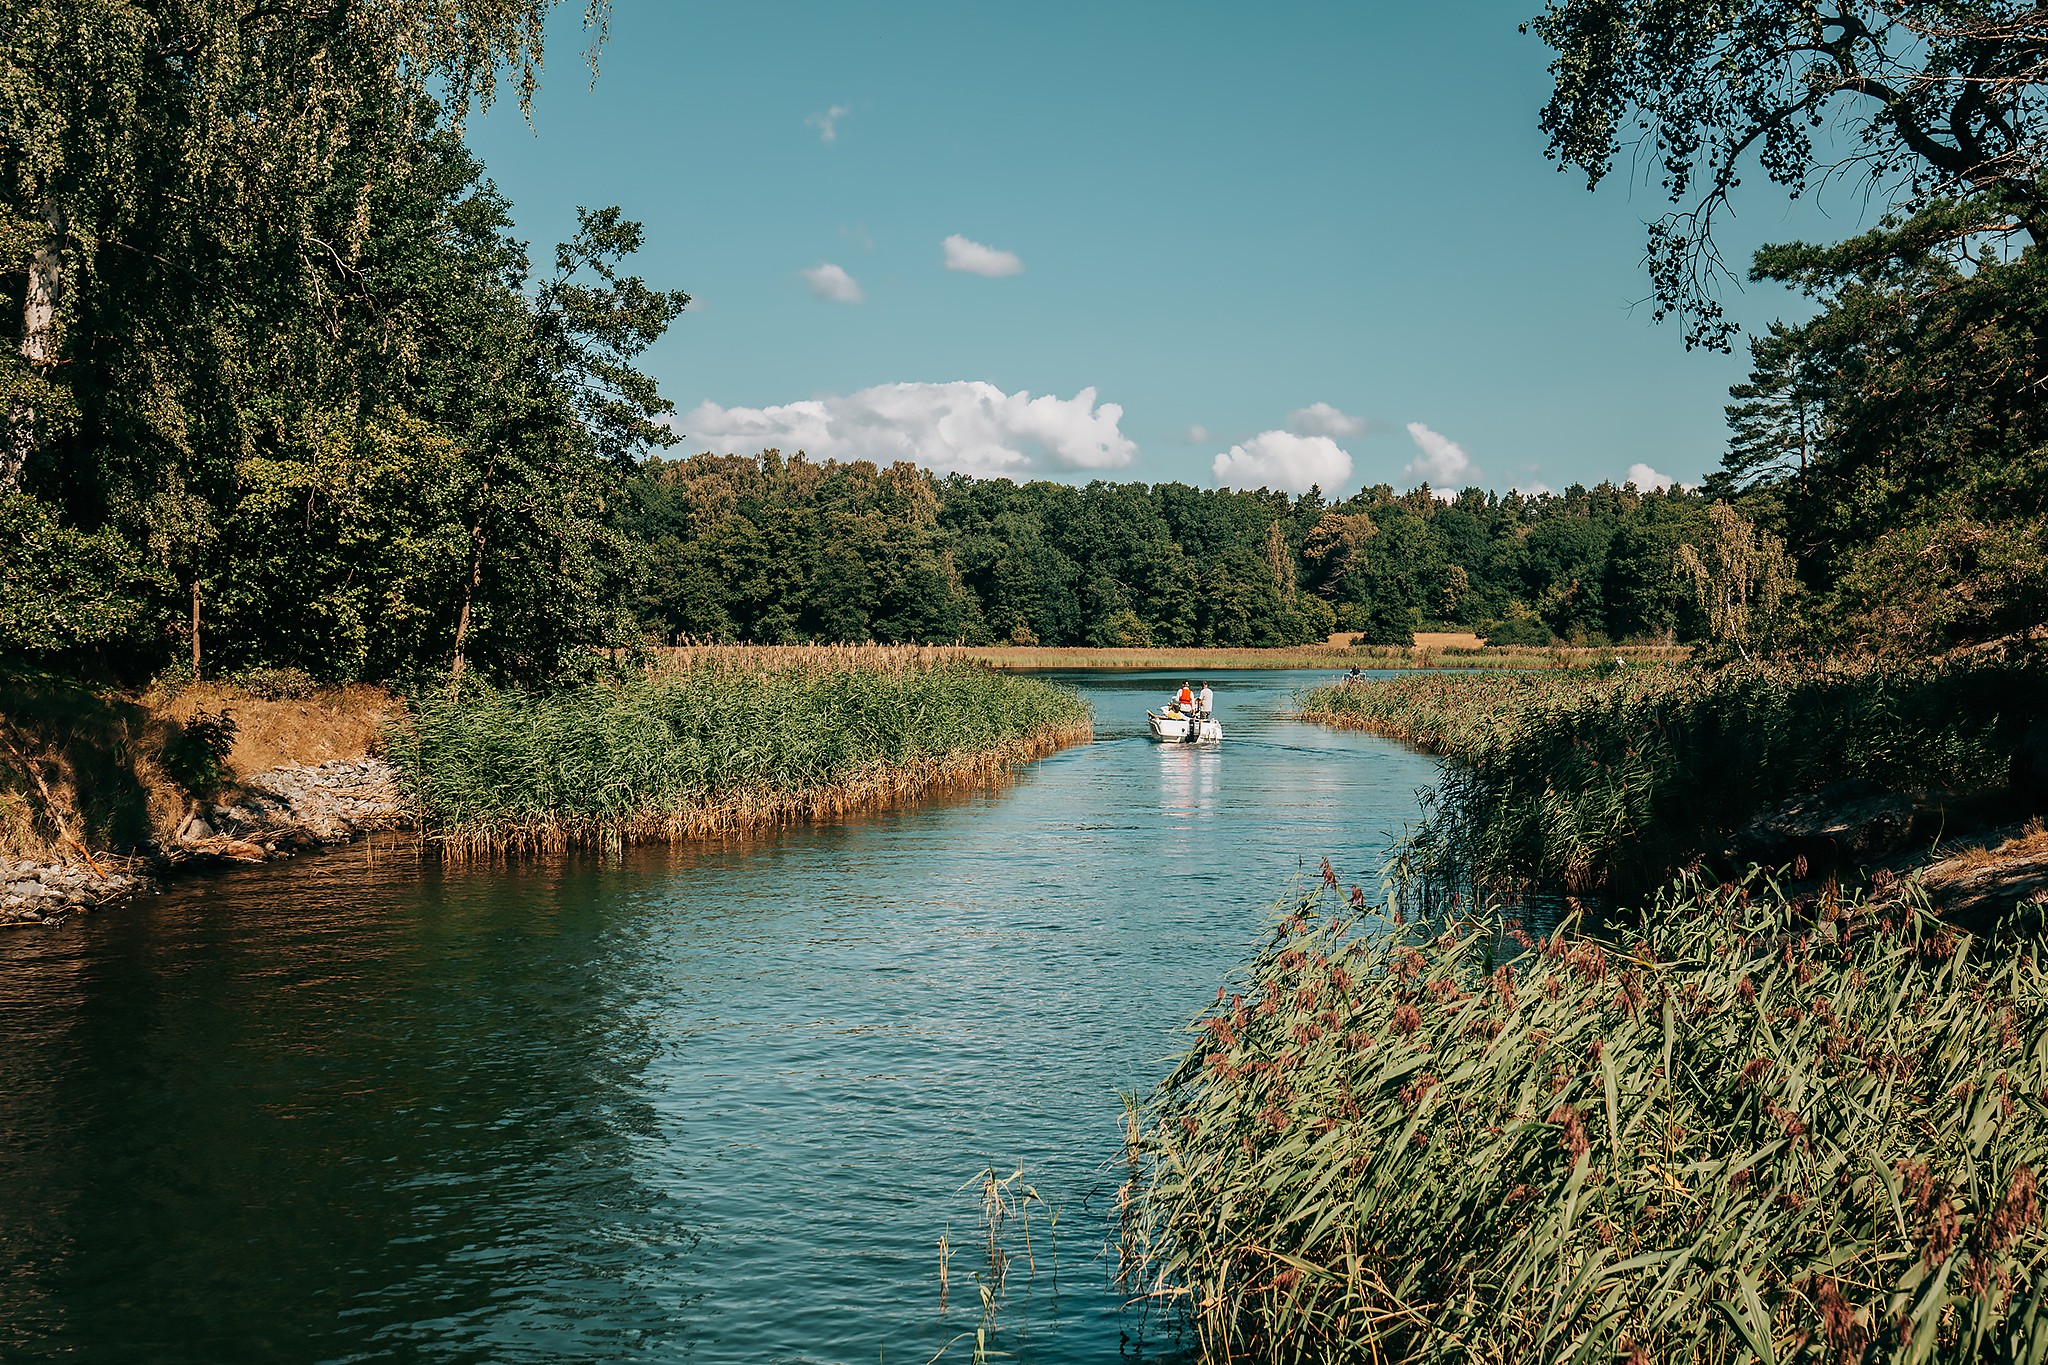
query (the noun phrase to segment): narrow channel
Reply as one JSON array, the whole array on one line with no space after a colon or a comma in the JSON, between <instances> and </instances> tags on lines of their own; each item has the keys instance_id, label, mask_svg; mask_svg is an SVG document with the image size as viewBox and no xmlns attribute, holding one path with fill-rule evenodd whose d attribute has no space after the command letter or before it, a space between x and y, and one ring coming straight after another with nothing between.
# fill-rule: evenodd
<instances>
[{"instance_id":1,"label":"narrow channel","mask_svg":"<svg viewBox=\"0 0 2048 1365\"><path fill-rule=\"evenodd\" d=\"M962 1330L944 1360L969 1360L978 1313L972 1244L953 1258L948 1311L939 1311L938 1238L973 1243L981 1169L1017 1170L1060 1212L1056 1274L1038 1241L1036 1278L1012 1273L998 1344L1024 1362L1099 1362L1170 1357L1174 1341L1158 1317L1125 1308L1103 1257L1122 1091L1147 1089L1178 1045L1172 1035L1251 950L1268 905L1327 856L1346 880L1369 883L1436 772L1433 760L1374 737L1286 720L1290 693L1327 674L1238 672L1210 675L1228 738L1219 746L1161 746L1144 725L1180 674L1045 674L1088 694L1096 739L1033 763L1002 785L757 839L497 866L423 867L409 848L354 849L177 884L162 896L0 938L0 1229L5 1229L0 1358L82 1360L924 1362Z\"/></svg>"}]
</instances>

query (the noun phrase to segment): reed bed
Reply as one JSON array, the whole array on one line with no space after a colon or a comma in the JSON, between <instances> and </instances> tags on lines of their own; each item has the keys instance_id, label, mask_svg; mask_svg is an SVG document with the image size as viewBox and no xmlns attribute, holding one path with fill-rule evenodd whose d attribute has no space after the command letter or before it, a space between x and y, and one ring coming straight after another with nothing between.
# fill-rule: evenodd
<instances>
[{"instance_id":1,"label":"reed bed","mask_svg":"<svg viewBox=\"0 0 2048 1365\"><path fill-rule=\"evenodd\" d=\"M1266 649L1080 648L1021 646L970 646L952 650L955 655L1001 669L1187 670L1348 668L1354 665L1370 669L1507 669L1580 668L1611 661L1618 655L1629 658L1683 658L1689 652L1682 647L1627 647L1620 649L1535 649L1441 646L1362 646L1312 645Z\"/></svg>"},{"instance_id":2,"label":"reed bed","mask_svg":"<svg viewBox=\"0 0 2048 1365\"><path fill-rule=\"evenodd\" d=\"M2048 1165L2048 955L2037 931L1995 944L1952 932L1911 893L1875 907L1840 898L1793 902L1761 873L1739 886L1681 876L1610 946L1577 935L1571 922L1545 940L1486 916L1442 929L1403 926L1340 896L1333 878L1294 901L1242 978L1188 1028L1194 1043L1144 1107L1128 1245L1134 1290L1181 1306L1206 1361L1645 1362L2040 1360L2048 1348L2048 1251L2037 1181Z\"/></svg>"},{"instance_id":3,"label":"reed bed","mask_svg":"<svg viewBox=\"0 0 2048 1365\"><path fill-rule=\"evenodd\" d=\"M473 690L458 701L423 697L388 735L387 752L406 777L425 840L456 856L479 856L688 838L825 818L908 798L941 785L991 781L1015 764L1091 734L1087 706L1070 690L958 663L867 667L819 666L809 654L796 667L754 668L720 657L619 682L548 694Z\"/></svg>"},{"instance_id":4,"label":"reed bed","mask_svg":"<svg viewBox=\"0 0 2048 1365\"><path fill-rule=\"evenodd\" d=\"M1389 735L1453 759L1414 846L1423 867L1495 885L1543 881L1577 890L1641 888L1693 857L1718 851L1723 835L1767 803L1848 776L1864 776L1899 790L1969 789L2002 783L2019 734L2048 708L2048 660L1950 662L1887 670L1872 667L1740 665L1714 671L1674 665L1635 665L1490 677L1435 674L1316 689L1301 699L1302 718Z\"/></svg>"},{"instance_id":5,"label":"reed bed","mask_svg":"<svg viewBox=\"0 0 2048 1365\"><path fill-rule=\"evenodd\" d=\"M654 648L649 651L655 671L682 672L711 664L762 672L797 670L848 670L864 672L898 672L967 661L972 651L955 646L899 645L865 642L845 644L773 645L694 643Z\"/></svg>"}]
</instances>

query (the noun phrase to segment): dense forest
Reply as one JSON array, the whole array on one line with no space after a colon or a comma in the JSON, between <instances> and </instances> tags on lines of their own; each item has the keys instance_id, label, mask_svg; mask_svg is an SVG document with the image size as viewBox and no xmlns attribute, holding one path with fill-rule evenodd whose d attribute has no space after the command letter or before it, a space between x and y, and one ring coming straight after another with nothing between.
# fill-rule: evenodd
<instances>
[{"instance_id":1,"label":"dense forest","mask_svg":"<svg viewBox=\"0 0 2048 1365\"><path fill-rule=\"evenodd\" d=\"M2005 70L2048 39L1986 20L1933 54L1913 106L1888 105L1871 135L1913 192L1871 232L1836 246L1768 246L1750 273L1811 295L1813 316L1749 337L1755 373L1731 395L1728 458L1699 491L1597 487L1535 497L1373 487L1340 502L1267 490L982 480L766 451L663 456L685 439L637 357L682 316L688 295L628 273L642 230L616 208L579 210L579 233L535 259L462 132L508 71L530 97L548 0L279 8L70 0L25 6L0 59L0 658L117 681L288 664L325 678L412 681L464 671L535 682L588 671L600 651L679 639L1286 646L1341 632L1388 644L1430 625L1471 628L1503 643L1706 639L1726 653L1933 653L2031 630L2048 618L2048 272L2033 239L2048 228L2037 175L1993 147L2025 112L2028 77L1972 104L1943 81L1958 62ZM1796 187L1823 169L1784 101L1762 100L1727 71L1763 51L1698 5L1571 0L1533 24L1559 54L1556 95L1542 116L1553 154L1599 181L1615 155L1614 106L1654 113L1657 138L1704 159L1669 182L1675 202L1709 176L1705 197L1651 229L1652 282L1695 344L1729 346L1731 329L1700 282L1715 275L1710 221L1756 138L1777 139L1773 176ZM1793 89L1860 98L1853 62L1908 28L1844 40L1842 79ZM1984 159L1901 132L1908 116L1967 132ZM1602 35L1676 25L1675 47L1617 46ZM1759 3L1755 20L1797 39L1805 9ZM586 20L602 40L607 5L590 0Z\"/></svg>"},{"instance_id":2,"label":"dense forest","mask_svg":"<svg viewBox=\"0 0 2048 1365\"><path fill-rule=\"evenodd\" d=\"M1469 489L1447 502L1425 487L1401 495L1383 484L1336 503L1319 495L1100 482L1083 486L935 475L909 465L821 464L771 451L759 456L647 461L630 538L652 552L639 603L642 625L662 636L777 641L869 639L1103 646L1279 646L1350 633L1369 643L1404 643L1421 627L1472 628L1511 643L1671 638L1695 631L1702 620L1690 587L1675 574L1678 545L1705 532L1704 499L1679 491L1645 494L1609 485L1532 498Z\"/></svg>"}]
</instances>

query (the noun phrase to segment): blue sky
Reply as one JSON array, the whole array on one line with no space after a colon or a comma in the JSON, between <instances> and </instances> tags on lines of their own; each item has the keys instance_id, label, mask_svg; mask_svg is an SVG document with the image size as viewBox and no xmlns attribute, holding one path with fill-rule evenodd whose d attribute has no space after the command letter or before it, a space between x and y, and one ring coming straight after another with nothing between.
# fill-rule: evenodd
<instances>
[{"instance_id":1,"label":"blue sky","mask_svg":"<svg viewBox=\"0 0 2048 1365\"><path fill-rule=\"evenodd\" d=\"M1618 176L1596 193L1546 159L1536 117L1547 94L1547 48L1516 30L1539 4L1178 5L779 4L719 7L617 0L600 80L590 89L575 4L559 10L530 129L509 101L471 123L471 140L515 205L520 232L541 249L572 231L574 206L618 204L648 228L639 273L697 299L645 362L678 407L687 452L775 444L843 458L907 457L985 475L1298 486L1318 476L1326 494L1444 474L1497 489L1624 478L1633 464L1694 483L1718 462L1727 390L1745 359L1685 352L1678 329L1650 321L1641 222L1662 209L1657 188ZM1791 205L1758 178L1726 240L1733 261L1764 240L1838 238L1856 229L1858 204ZM1731 314L1753 330L1802 308L1776 285L1731 294Z\"/></svg>"}]
</instances>

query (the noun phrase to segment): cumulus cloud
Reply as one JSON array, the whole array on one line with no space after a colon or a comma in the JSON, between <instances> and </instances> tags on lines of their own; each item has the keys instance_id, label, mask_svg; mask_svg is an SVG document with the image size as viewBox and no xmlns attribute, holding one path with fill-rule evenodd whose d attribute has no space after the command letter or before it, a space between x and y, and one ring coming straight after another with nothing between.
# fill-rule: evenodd
<instances>
[{"instance_id":1,"label":"cumulus cloud","mask_svg":"<svg viewBox=\"0 0 2048 1365\"><path fill-rule=\"evenodd\" d=\"M1406 428L1421 455L1406 466L1404 472L1411 478L1423 479L1439 490L1454 488L1479 476L1479 472L1459 445L1418 422L1409 422Z\"/></svg>"},{"instance_id":2,"label":"cumulus cloud","mask_svg":"<svg viewBox=\"0 0 2048 1365\"><path fill-rule=\"evenodd\" d=\"M863 301L864 295L856 280L837 264L826 263L798 272L807 281L810 292L819 297L841 303L856 304Z\"/></svg>"},{"instance_id":3,"label":"cumulus cloud","mask_svg":"<svg viewBox=\"0 0 2048 1365\"><path fill-rule=\"evenodd\" d=\"M1510 490L1531 498L1555 494L1555 490L1540 482L1535 482L1527 484L1516 484Z\"/></svg>"},{"instance_id":4,"label":"cumulus cloud","mask_svg":"<svg viewBox=\"0 0 2048 1365\"><path fill-rule=\"evenodd\" d=\"M1287 416L1286 426L1289 431L1305 436L1350 437L1365 433L1369 424L1365 419L1345 414L1328 403L1316 402L1307 407L1291 411Z\"/></svg>"},{"instance_id":5,"label":"cumulus cloud","mask_svg":"<svg viewBox=\"0 0 2048 1365\"><path fill-rule=\"evenodd\" d=\"M1636 462L1629 467L1625 482L1632 483L1641 491L1660 491L1676 483L1672 477L1659 473L1646 463Z\"/></svg>"},{"instance_id":6,"label":"cumulus cloud","mask_svg":"<svg viewBox=\"0 0 2048 1365\"><path fill-rule=\"evenodd\" d=\"M707 400L679 421L693 448L728 453L752 453L771 447L845 461L867 459L883 465L905 459L938 471L958 471L980 476L1029 474L1041 469L1116 469L1130 464L1138 447L1118 429L1124 410L1115 403L1099 403L1096 388L1084 388L1071 400L1021 391L1011 395L984 381L879 385L849 395L760 408L726 408Z\"/></svg>"},{"instance_id":7,"label":"cumulus cloud","mask_svg":"<svg viewBox=\"0 0 2048 1365\"><path fill-rule=\"evenodd\" d=\"M847 115L851 111L846 107L835 104L825 111L810 114L805 120L805 125L819 128L821 142L827 145L834 143L837 135L836 124L839 119Z\"/></svg>"},{"instance_id":8,"label":"cumulus cloud","mask_svg":"<svg viewBox=\"0 0 2048 1365\"><path fill-rule=\"evenodd\" d=\"M1270 429L1214 457L1212 469L1217 482L1240 487L1270 487L1303 494L1314 484L1331 492L1351 479L1353 458L1326 435L1306 436Z\"/></svg>"},{"instance_id":9,"label":"cumulus cloud","mask_svg":"<svg viewBox=\"0 0 2048 1365\"><path fill-rule=\"evenodd\" d=\"M953 234L943 240L945 269L991 277L1009 276L1021 273L1025 267L1017 255L973 241L960 234Z\"/></svg>"}]
</instances>

